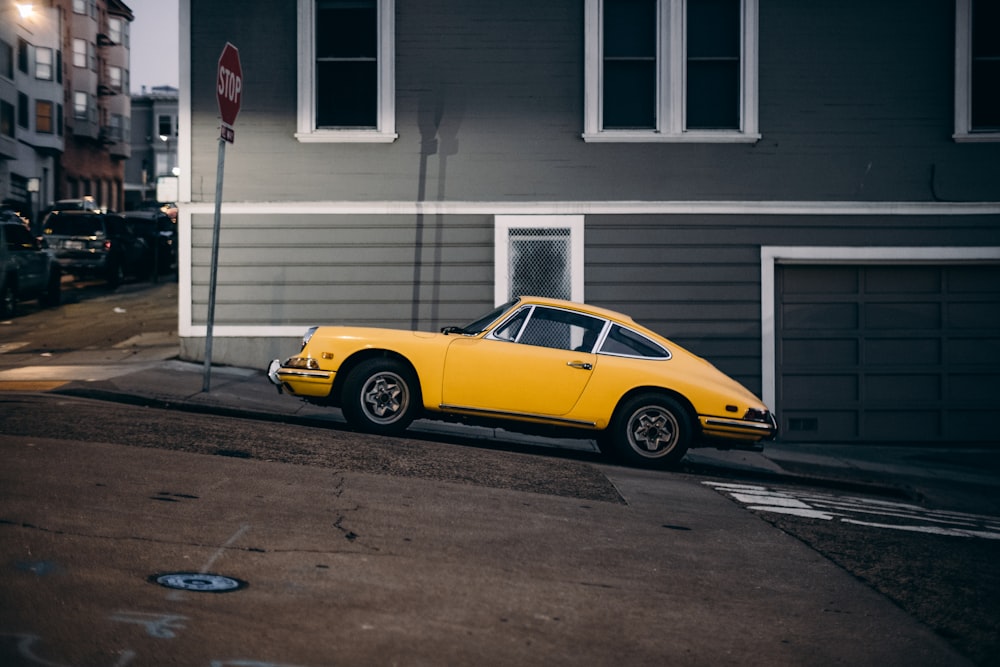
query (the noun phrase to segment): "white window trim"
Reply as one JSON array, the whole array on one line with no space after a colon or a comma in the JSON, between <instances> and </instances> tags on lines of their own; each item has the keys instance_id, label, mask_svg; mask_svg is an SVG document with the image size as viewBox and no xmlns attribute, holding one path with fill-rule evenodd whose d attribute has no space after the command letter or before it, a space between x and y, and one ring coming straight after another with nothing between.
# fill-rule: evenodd
<instances>
[{"instance_id":1,"label":"white window trim","mask_svg":"<svg viewBox=\"0 0 1000 667\"><path fill-rule=\"evenodd\" d=\"M494 298L495 306L507 302L510 283L509 266L509 233L511 229L565 228L570 229L570 250L571 294L570 301L584 302L584 215L496 215L494 227L495 232L494 239Z\"/></svg>"},{"instance_id":2,"label":"white window trim","mask_svg":"<svg viewBox=\"0 0 1000 667\"><path fill-rule=\"evenodd\" d=\"M743 26L742 35L741 70L740 130L686 130L685 107L686 0L658 0L658 54L657 127L649 130L602 130L602 77L603 45L602 34L603 0L585 0L585 114L583 139L588 142L685 142L708 143L753 143L760 139L758 120L758 0L742 0Z\"/></svg>"},{"instance_id":3,"label":"white window trim","mask_svg":"<svg viewBox=\"0 0 1000 667\"><path fill-rule=\"evenodd\" d=\"M378 35L378 78L377 125L376 129L317 129L315 121L315 0L297 0L298 6L298 107L296 140L305 143L391 143L398 137L395 126L395 57L394 52L395 34L394 30L395 22L394 0L377 0L379 28Z\"/></svg>"},{"instance_id":4,"label":"white window trim","mask_svg":"<svg viewBox=\"0 0 1000 667\"><path fill-rule=\"evenodd\" d=\"M953 138L956 142L1000 142L1000 132L973 132L971 121L972 68L972 0L956 0L955 73L954 133Z\"/></svg>"}]
</instances>

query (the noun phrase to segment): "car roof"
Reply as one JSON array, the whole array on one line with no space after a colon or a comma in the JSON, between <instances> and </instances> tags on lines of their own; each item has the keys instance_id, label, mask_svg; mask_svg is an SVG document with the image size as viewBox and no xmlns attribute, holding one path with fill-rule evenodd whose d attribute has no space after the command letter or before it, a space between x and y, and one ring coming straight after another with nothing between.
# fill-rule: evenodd
<instances>
[{"instance_id":1,"label":"car roof","mask_svg":"<svg viewBox=\"0 0 1000 667\"><path fill-rule=\"evenodd\" d=\"M636 323L632 317L623 313L605 308L567 300L546 297L526 296L521 296L519 303L524 304L542 305L562 308L581 312L612 320L624 324L631 326L641 326Z\"/></svg>"}]
</instances>

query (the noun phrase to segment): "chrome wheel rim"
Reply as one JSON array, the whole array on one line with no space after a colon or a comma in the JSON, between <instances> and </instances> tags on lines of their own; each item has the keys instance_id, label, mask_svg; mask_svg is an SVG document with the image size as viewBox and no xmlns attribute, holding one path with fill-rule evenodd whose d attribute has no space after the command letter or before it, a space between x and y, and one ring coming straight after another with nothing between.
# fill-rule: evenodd
<instances>
[{"instance_id":1,"label":"chrome wheel rim","mask_svg":"<svg viewBox=\"0 0 1000 667\"><path fill-rule=\"evenodd\" d=\"M630 447L641 456L648 458L658 458L666 455L676 447L679 439L680 431L676 417L670 410L657 406L646 406L634 412L627 422L627 436Z\"/></svg>"},{"instance_id":2,"label":"chrome wheel rim","mask_svg":"<svg viewBox=\"0 0 1000 667\"><path fill-rule=\"evenodd\" d=\"M364 412L371 421L380 424L391 424L403 416L409 401L409 392L406 383L401 376L390 372L381 372L370 377L366 382L361 393L361 405Z\"/></svg>"}]
</instances>

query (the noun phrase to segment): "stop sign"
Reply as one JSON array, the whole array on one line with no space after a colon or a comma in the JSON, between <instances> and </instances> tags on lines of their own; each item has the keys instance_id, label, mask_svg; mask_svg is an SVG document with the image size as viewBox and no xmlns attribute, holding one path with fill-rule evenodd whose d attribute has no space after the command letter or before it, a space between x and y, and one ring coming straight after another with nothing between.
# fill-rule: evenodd
<instances>
[{"instance_id":1,"label":"stop sign","mask_svg":"<svg viewBox=\"0 0 1000 667\"><path fill-rule=\"evenodd\" d=\"M233 125L240 110L243 87L243 76L238 49L228 41L219 57L217 75L217 97L219 109L224 127L223 138L227 125L231 135Z\"/></svg>"}]
</instances>

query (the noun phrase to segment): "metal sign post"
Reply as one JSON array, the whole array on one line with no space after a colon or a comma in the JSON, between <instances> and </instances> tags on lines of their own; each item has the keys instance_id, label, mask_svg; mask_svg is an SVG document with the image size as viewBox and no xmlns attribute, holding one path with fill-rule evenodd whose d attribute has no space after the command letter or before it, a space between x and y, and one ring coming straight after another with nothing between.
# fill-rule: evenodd
<instances>
[{"instance_id":1,"label":"metal sign post","mask_svg":"<svg viewBox=\"0 0 1000 667\"><path fill-rule=\"evenodd\" d=\"M218 62L217 75L217 100L222 120L220 136L218 143L218 154L209 291L205 346L204 372L202 392L210 392L210 385L217 279L223 181L226 142L234 142L234 131L233 126L241 106L243 86L243 76L238 49L227 41Z\"/></svg>"}]
</instances>

